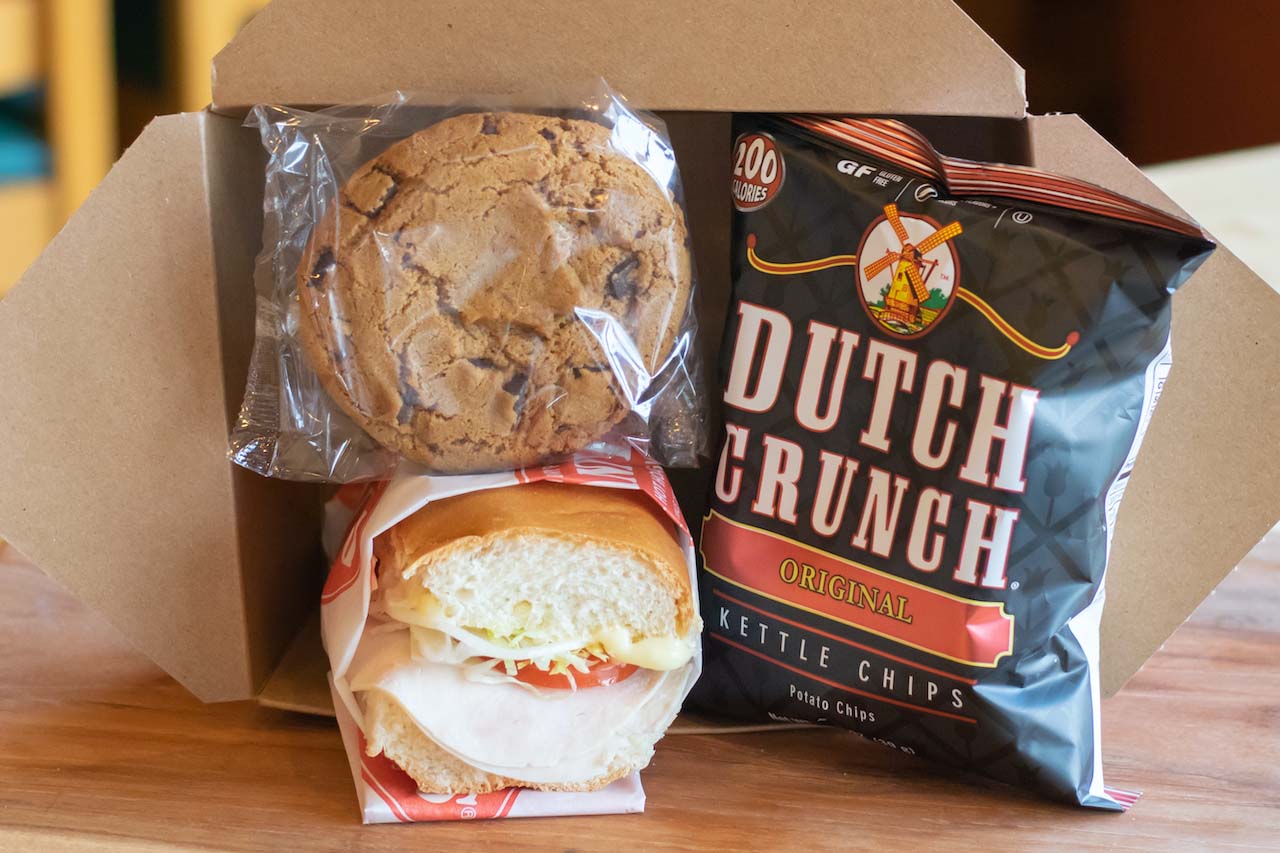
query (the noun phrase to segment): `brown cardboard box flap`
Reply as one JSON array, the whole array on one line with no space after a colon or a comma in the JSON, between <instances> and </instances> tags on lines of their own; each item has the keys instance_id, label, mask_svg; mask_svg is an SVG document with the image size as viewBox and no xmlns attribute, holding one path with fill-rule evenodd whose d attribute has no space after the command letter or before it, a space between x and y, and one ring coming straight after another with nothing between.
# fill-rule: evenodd
<instances>
[{"instance_id":1,"label":"brown cardboard box flap","mask_svg":"<svg viewBox=\"0 0 1280 853\"><path fill-rule=\"evenodd\" d=\"M0 532L36 564L109 619L138 648L203 699L241 697L251 693L232 483L226 459L224 379L221 368L211 226L205 186L205 134L211 116L188 114L155 119L0 306L0 332L5 362L0 384Z\"/></svg>"},{"instance_id":2,"label":"brown cardboard box flap","mask_svg":"<svg viewBox=\"0 0 1280 853\"><path fill-rule=\"evenodd\" d=\"M7 368L0 376L0 532L43 569L108 618L142 651L204 701L250 698L267 678L319 593L324 564L319 552L320 490L261 478L227 462L226 426L239 409L254 331L253 259L261 238L262 151L254 133L225 116L197 113L157 118L147 129L0 306L0 334Z\"/></svg>"},{"instance_id":3,"label":"brown cardboard box flap","mask_svg":"<svg viewBox=\"0 0 1280 853\"><path fill-rule=\"evenodd\" d=\"M631 2L627 0L487 2L483 0L365 0L277 0L257 16L213 61L214 110L238 111L257 103L324 105L357 101L399 88L446 102L469 96L527 93L531 85L545 87L552 102L556 85L587 83L601 77L645 109L725 111L797 111L1022 117L1026 103L1022 70L950 0L859 0L855 2L740 0Z\"/></svg>"},{"instance_id":4,"label":"brown cardboard box flap","mask_svg":"<svg viewBox=\"0 0 1280 853\"><path fill-rule=\"evenodd\" d=\"M1225 248L1220 248L1174 298L1173 369L1162 393L1119 513L1108 575L1102 643L1104 690L1108 695L1119 689L1276 522L1280 514L1280 477L1275 476L1274 453L1280 445L1280 342L1275 333L1280 297ZM1177 210L1141 172L1075 115L1029 118L1035 162L1042 168L1084 178L1169 209Z\"/></svg>"},{"instance_id":5,"label":"brown cardboard box flap","mask_svg":"<svg viewBox=\"0 0 1280 853\"><path fill-rule=\"evenodd\" d=\"M276 709L324 716L334 716L332 696L328 682L329 661L322 646L320 612L317 607L306 621L257 697L258 704Z\"/></svg>"}]
</instances>

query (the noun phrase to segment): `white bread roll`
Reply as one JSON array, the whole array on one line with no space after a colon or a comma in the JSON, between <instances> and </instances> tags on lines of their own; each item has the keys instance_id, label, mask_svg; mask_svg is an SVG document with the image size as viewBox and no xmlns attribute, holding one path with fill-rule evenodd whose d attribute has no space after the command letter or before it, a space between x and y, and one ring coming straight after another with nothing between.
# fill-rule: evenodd
<instances>
[{"instance_id":1,"label":"white bread roll","mask_svg":"<svg viewBox=\"0 0 1280 853\"><path fill-rule=\"evenodd\" d=\"M539 483L477 492L432 502L375 540L378 580L373 609L386 600L411 600L426 590L434 618L449 623L454 634L487 631L494 637L518 636L532 647L572 644L607 632L636 640L635 650L670 648L674 638L691 650L698 627L684 556L671 521L643 494L631 490ZM362 693L368 754L383 753L409 773L423 791L434 793L484 792L514 785L549 790L595 790L648 764L655 744L676 714L692 664L683 659L672 672L642 669L616 685L546 693L544 700L513 684L476 684L462 680L459 667L424 664L410 674L387 679ZM465 729L475 721L488 732L509 713L519 726L497 726L511 733L477 741Z\"/></svg>"}]
</instances>

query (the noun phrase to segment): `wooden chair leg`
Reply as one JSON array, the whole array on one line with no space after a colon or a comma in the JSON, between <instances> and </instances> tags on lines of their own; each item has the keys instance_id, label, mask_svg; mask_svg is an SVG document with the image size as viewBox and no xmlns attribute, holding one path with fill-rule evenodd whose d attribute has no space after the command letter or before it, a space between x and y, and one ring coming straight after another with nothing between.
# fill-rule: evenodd
<instances>
[{"instance_id":1,"label":"wooden chair leg","mask_svg":"<svg viewBox=\"0 0 1280 853\"><path fill-rule=\"evenodd\" d=\"M43 0L48 79L47 122L56 189L55 214L57 227L73 212L107 172L117 153L117 142L112 12L110 0Z\"/></svg>"},{"instance_id":2,"label":"wooden chair leg","mask_svg":"<svg viewBox=\"0 0 1280 853\"><path fill-rule=\"evenodd\" d=\"M200 110L211 101L210 62L216 54L238 31L242 25L266 4L268 0L169 0L176 26L176 54L170 70L177 78L179 109L186 111Z\"/></svg>"}]
</instances>

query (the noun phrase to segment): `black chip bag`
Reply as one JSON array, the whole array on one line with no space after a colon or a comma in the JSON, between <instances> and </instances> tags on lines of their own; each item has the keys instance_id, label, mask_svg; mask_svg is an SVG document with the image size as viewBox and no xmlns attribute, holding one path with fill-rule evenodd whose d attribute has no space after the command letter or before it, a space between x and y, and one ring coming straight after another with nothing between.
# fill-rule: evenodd
<instances>
[{"instance_id":1,"label":"black chip bag","mask_svg":"<svg viewBox=\"0 0 1280 853\"><path fill-rule=\"evenodd\" d=\"M1137 795L1104 787L1099 734L1099 623L1115 513L1170 364L1170 296L1214 249L1198 227L1090 184L1025 168L943 158L913 129L897 121L749 115L735 118L733 293L722 358L725 429L701 540L701 597L708 634L705 670L694 699L703 708L742 717L840 725L906 752L968 768L1083 806L1123 810Z\"/></svg>"}]
</instances>

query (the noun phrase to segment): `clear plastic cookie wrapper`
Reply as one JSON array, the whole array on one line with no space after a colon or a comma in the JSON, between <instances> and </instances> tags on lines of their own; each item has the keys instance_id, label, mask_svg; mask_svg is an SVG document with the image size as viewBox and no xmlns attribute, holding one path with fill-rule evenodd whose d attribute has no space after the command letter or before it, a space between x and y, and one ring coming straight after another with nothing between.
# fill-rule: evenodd
<instances>
[{"instance_id":1,"label":"clear plastic cookie wrapper","mask_svg":"<svg viewBox=\"0 0 1280 853\"><path fill-rule=\"evenodd\" d=\"M560 93L440 108L400 92L373 105L344 106L313 112L260 104L248 117L267 150L263 246L256 265L256 338L241 412L232 430L230 456L236 463L266 476L344 483L386 476L404 459L433 474L497 471L556 461L583 449L626 456L636 450L667 466L695 466L707 445L693 303L695 277L675 155L661 120L637 110L600 82L583 98ZM522 105L576 103L566 110Z\"/></svg>"}]
</instances>

